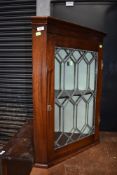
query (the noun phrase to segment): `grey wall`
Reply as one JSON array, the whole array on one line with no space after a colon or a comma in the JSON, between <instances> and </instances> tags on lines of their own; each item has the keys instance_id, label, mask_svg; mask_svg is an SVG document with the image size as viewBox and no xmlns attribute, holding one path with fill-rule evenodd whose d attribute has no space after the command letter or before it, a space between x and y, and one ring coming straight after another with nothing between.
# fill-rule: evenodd
<instances>
[{"instance_id":1,"label":"grey wall","mask_svg":"<svg viewBox=\"0 0 117 175\"><path fill-rule=\"evenodd\" d=\"M50 0L36 0L36 15L39 16L50 16Z\"/></svg>"}]
</instances>

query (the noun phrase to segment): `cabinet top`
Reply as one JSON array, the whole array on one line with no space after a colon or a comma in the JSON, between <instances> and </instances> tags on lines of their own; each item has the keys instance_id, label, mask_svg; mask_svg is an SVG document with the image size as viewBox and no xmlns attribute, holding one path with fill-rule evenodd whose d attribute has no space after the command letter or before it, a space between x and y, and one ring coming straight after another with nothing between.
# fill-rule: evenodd
<instances>
[{"instance_id":1,"label":"cabinet top","mask_svg":"<svg viewBox=\"0 0 117 175\"><path fill-rule=\"evenodd\" d=\"M78 25L79 24L71 23L66 21L60 20L49 16L45 17L36 16L32 17L32 25L36 27L41 26L47 26L46 29L47 29L47 33L58 34L64 34L69 36L72 35L76 36L81 34L82 36L83 34L88 36L89 37L94 37L98 38L102 40L103 38L106 34L102 32L92 29Z\"/></svg>"}]
</instances>

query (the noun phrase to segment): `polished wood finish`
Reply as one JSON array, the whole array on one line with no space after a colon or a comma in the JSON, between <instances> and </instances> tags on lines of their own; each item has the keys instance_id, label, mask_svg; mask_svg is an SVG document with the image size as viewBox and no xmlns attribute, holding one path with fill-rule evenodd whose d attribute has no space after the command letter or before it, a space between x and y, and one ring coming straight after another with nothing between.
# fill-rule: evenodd
<instances>
[{"instance_id":1,"label":"polished wood finish","mask_svg":"<svg viewBox=\"0 0 117 175\"><path fill-rule=\"evenodd\" d=\"M104 37L105 34L101 32L91 29L87 28L88 27L83 27L79 25L68 22L63 21L52 17L32 17L32 22L34 27L35 24L35 26L39 25L37 26L43 26L41 25L47 26L47 32L55 35L55 34L64 36L75 37L80 37L81 39L86 38L84 39L92 37L91 39L96 39L100 40L101 43L103 37Z\"/></svg>"},{"instance_id":2,"label":"polished wood finish","mask_svg":"<svg viewBox=\"0 0 117 175\"><path fill-rule=\"evenodd\" d=\"M96 103L96 110L95 125L95 140L99 139L99 133L100 119L101 121L100 116L100 104L101 100L100 96L101 98L102 88L102 78L103 64L103 52L102 48L99 47L98 50L98 69L97 84L97 88Z\"/></svg>"},{"instance_id":3,"label":"polished wood finish","mask_svg":"<svg viewBox=\"0 0 117 175\"><path fill-rule=\"evenodd\" d=\"M34 136L35 154L35 161L38 162L42 162L46 164L47 162L47 120L47 89L46 91L47 85L47 79L46 81L47 75L46 50L47 40L46 27L45 25L45 29L40 37L36 37L35 32L36 34L36 30L34 26L33 29L33 39L32 37L33 43L32 51L33 65L33 95L34 121ZM41 156L36 156L39 155Z\"/></svg>"},{"instance_id":4,"label":"polished wood finish","mask_svg":"<svg viewBox=\"0 0 117 175\"><path fill-rule=\"evenodd\" d=\"M102 66L101 68L102 60L102 48L99 48L99 44L102 44L105 33L100 32L77 25L62 21L49 17L32 17L32 25L33 31L32 29L33 47L33 94L34 116L34 139L35 161L35 167L48 167L55 164L81 150L95 143L99 142L99 124L100 112L99 114L100 108L100 98L102 86ZM54 87L54 52L55 46L65 47L72 48L96 51L98 52L98 79L97 86L96 109L96 117L95 115L96 120L95 124L96 130L95 134L83 139L79 141L68 145L60 149L55 150L54 147ZM37 27L44 27L44 30L40 31L39 35L36 37ZM47 105L51 105L52 109L51 111L47 111Z\"/></svg>"}]
</instances>

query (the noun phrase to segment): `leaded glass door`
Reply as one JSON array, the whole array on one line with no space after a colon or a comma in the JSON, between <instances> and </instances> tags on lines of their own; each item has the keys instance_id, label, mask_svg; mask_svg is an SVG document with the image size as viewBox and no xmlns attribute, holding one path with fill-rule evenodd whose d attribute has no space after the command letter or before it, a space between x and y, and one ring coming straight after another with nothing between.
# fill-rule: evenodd
<instances>
[{"instance_id":1,"label":"leaded glass door","mask_svg":"<svg viewBox=\"0 0 117 175\"><path fill-rule=\"evenodd\" d=\"M87 137L95 133L95 111L96 91L97 73L98 57L98 53L95 51L76 48L61 47L55 46L55 54L54 58L55 64L55 76L54 81L55 95L55 99L54 122L54 130L55 134L54 147L56 150L63 147Z\"/></svg>"}]
</instances>

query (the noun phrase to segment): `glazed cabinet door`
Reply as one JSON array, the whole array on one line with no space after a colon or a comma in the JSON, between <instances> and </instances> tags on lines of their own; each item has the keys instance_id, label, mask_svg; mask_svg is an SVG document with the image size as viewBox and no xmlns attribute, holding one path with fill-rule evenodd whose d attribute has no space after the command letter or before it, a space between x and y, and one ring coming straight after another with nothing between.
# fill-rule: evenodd
<instances>
[{"instance_id":1,"label":"glazed cabinet door","mask_svg":"<svg viewBox=\"0 0 117 175\"><path fill-rule=\"evenodd\" d=\"M85 146L94 142L99 129L98 126L98 102L96 98L99 93L97 87L99 83L99 69L101 72L101 54L99 54L100 50L97 42L92 40L88 40L77 38L78 39L67 37L60 36L56 36L48 35L48 51L50 58L48 55L48 62L52 70L51 83L48 82L49 103L53 110L48 112L49 114L49 119L51 119L51 123L48 127L49 135L48 134L49 142L49 147L48 149L51 153L50 160L58 159L64 155L69 155L69 153Z\"/></svg>"}]
</instances>

